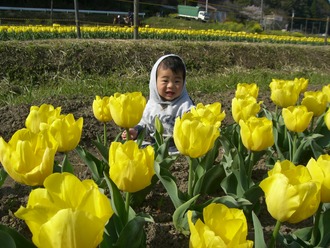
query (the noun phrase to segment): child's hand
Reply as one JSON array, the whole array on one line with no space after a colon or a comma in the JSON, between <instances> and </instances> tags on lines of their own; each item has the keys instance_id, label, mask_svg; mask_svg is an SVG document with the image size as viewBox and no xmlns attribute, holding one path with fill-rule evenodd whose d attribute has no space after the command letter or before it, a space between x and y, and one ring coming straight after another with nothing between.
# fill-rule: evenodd
<instances>
[{"instance_id":1,"label":"child's hand","mask_svg":"<svg viewBox=\"0 0 330 248\"><path fill-rule=\"evenodd\" d=\"M131 140L135 140L137 138L138 132L136 129L132 128L129 129L130 138ZM126 140L127 133L126 130L124 130L121 136L123 140Z\"/></svg>"}]
</instances>

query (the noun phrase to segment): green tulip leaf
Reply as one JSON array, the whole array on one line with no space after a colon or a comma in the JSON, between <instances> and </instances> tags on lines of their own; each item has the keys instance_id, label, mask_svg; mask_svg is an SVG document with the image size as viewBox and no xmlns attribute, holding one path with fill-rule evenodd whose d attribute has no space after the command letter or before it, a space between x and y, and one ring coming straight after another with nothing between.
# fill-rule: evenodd
<instances>
[{"instance_id":1,"label":"green tulip leaf","mask_svg":"<svg viewBox=\"0 0 330 248\"><path fill-rule=\"evenodd\" d=\"M324 153L324 149L315 141L321 137L323 136L318 134L317 134L314 134L307 136L302 139L295 153L292 161L297 163L301 157L307 150L311 150L313 152L315 159Z\"/></svg>"},{"instance_id":2,"label":"green tulip leaf","mask_svg":"<svg viewBox=\"0 0 330 248\"><path fill-rule=\"evenodd\" d=\"M4 168L0 168L0 187L3 185L8 175L6 171L5 172Z\"/></svg>"},{"instance_id":3,"label":"green tulip leaf","mask_svg":"<svg viewBox=\"0 0 330 248\"><path fill-rule=\"evenodd\" d=\"M137 215L127 223L121 232L117 241L115 245L117 247L126 247L135 248L146 247L146 235L144 230L143 227L147 222L154 222L151 216L150 216L146 214L141 214Z\"/></svg>"},{"instance_id":4,"label":"green tulip leaf","mask_svg":"<svg viewBox=\"0 0 330 248\"><path fill-rule=\"evenodd\" d=\"M154 137L156 144L159 146L164 143L164 140L162 134L161 134L157 131L156 130Z\"/></svg>"},{"instance_id":5,"label":"green tulip leaf","mask_svg":"<svg viewBox=\"0 0 330 248\"><path fill-rule=\"evenodd\" d=\"M120 219L117 215L113 214L112 216L106 225L105 228L103 235L103 239L99 246L100 248L104 248L113 247L116 242L117 242L120 231L123 229L123 226Z\"/></svg>"},{"instance_id":6,"label":"green tulip leaf","mask_svg":"<svg viewBox=\"0 0 330 248\"><path fill-rule=\"evenodd\" d=\"M191 206L196 200L199 196L198 194L187 201L177 208L176 209L172 217L174 226L178 231L183 233L184 234L189 234L189 227L187 218L186 214L188 210Z\"/></svg>"},{"instance_id":7,"label":"green tulip leaf","mask_svg":"<svg viewBox=\"0 0 330 248\"><path fill-rule=\"evenodd\" d=\"M221 186L223 190L224 190L226 194L230 194L234 195L238 197L243 197L245 192L245 190L242 185L240 179L239 171L234 171L233 173L224 178L225 179L221 182Z\"/></svg>"},{"instance_id":8,"label":"green tulip leaf","mask_svg":"<svg viewBox=\"0 0 330 248\"><path fill-rule=\"evenodd\" d=\"M284 160L286 159L284 155L281 150L280 145L281 141L278 140L280 139L279 136L278 129L275 127L273 127L274 143L276 150L277 155L279 159L280 160Z\"/></svg>"},{"instance_id":9,"label":"green tulip leaf","mask_svg":"<svg viewBox=\"0 0 330 248\"><path fill-rule=\"evenodd\" d=\"M170 197L173 204L175 208L177 208L182 205L183 201L179 198L183 195L179 190L176 184L175 179L167 169L162 167L155 161L154 166L156 175L162 183Z\"/></svg>"},{"instance_id":10,"label":"green tulip leaf","mask_svg":"<svg viewBox=\"0 0 330 248\"><path fill-rule=\"evenodd\" d=\"M322 137L320 137L317 141L318 144L322 147L329 147L330 145L330 131L324 124L317 133L322 135Z\"/></svg>"},{"instance_id":11,"label":"green tulip leaf","mask_svg":"<svg viewBox=\"0 0 330 248\"><path fill-rule=\"evenodd\" d=\"M321 247L328 247L330 243L330 221L329 223L330 215L330 209L327 209L325 212L321 213L319 226L320 234L320 241L318 245L316 246Z\"/></svg>"},{"instance_id":12,"label":"green tulip leaf","mask_svg":"<svg viewBox=\"0 0 330 248\"><path fill-rule=\"evenodd\" d=\"M92 174L93 180L96 181L100 180L103 174L103 168L101 161L93 155L84 149L80 146L77 146L75 150L87 166Z\"/></svg>"},{"instance_id":13,"label":"green tulip leaf","mask_svg":"<svg viewBox=\"0 0 330 248\"><path fill-rule=\"evenodd\" d=\"M221 203L225 205L230 208L240 208L240 209L245 206L251 205L251 202L243 198L236 198L233 196L229 195L225 195L225 196L216 197L205 202L205 207L210 204L214 202L215 203Z\"/></svg>"},{"instance_id":14,"label":"green tulip leaf","mask_svg":"<svg viewBox=\"0 0 330 248\"><path fill-rule=\"evenodd\" d=\"M67 172L73 174L74 174L74 169L72 165L68 159L68 155L69 154L65 153L62 164L61 172Z\"/></svg>"},{"instance_id":15,"label":"green tulip leaf","mask_svg":"<svg viewBox=\"0 0 330 248\"><path fill-rule=\"evenodd\" d=\"M125 208L125 203L121 193L114 182L104 173L104 177L107 183L108 187L110 191L111 198L111 205L114 212L120 219L123 226L124 226L127 221L127 214Z\"/></svg>"},{"instance_id":16,"label":"green tulip leaf","mask_svg":"<svg viewBox=\"0 0 330 248\"><path fill-rule=\"evenodd\" d=\"M247 217L247 218L251 218L251 216L252 212L257 214L260 212L261 204L259 199L264 195L264 193L261 188L257 185L254 185L247 190L246 190L244 194L244 198L250 202L250 204L245 206L244 207L245 213Z\"/></svg>"},{"instance_id":17,"label":"green tulip leaf","mask_svg":"<svg viewBox=\"0 0 330 248\"><path fill-rule=\"evenodd\" d=\"M4 225L0 224L0 241L1 247L12 248L10 247L17 248L36 248L36 246L30 241L20 234L15 230ZM14 244L12 242L13 240Z\"/></svg>"},{"instance_id":18,"label":"green tulip leaf","mask_svg":"<svg viewBox=\"0 0 330 248\"><path fill-rule=\"evenodd\" d=\"M7 233L3 231L0 231L0 243L2 247L9 248L16 248L16 245L14 239Z\"/></svg>"},{"instance_id":19,"label":"green tulip leaf","mask_svg":"<svg viewBox=\"0 0 330 248\"><path fill-rule=\"evenodd\" d=\"M315 158L317 158L321 155L324 154L324 149L314 140L313 139L311 146L311 148L313 152Z\"/></svg>"},{"instance_id":20,"label":"green tulip leaf","mask_svg":"<svg viewBox=\"0 0 330 248\"><path fill-rule=\"evenodd\" d=\"M278 237L279 243L284 244L285 244L285 247L296 248L309 248L314 247L309 242L310 236L312 229L312 227L306 227L308 228L303 228L299 229L293 233L284 235L285 234L279 233Z\"/></svg>"},{"instance_id":21,"label":"green tulip leaf","mask_svg":"<svg viewBox=\"0 0 330 248\"><path fill-rule=\"evenodd\" d=\"M109 155L109 148L102 143L103 142L97 141L99 142L92 141L92 142L97 149L101 155L104 161L108 161Z\"/></svg>"},{"instance_id":22,"label":"green tulip leaf","mask_svg":"<svg viewBox=\"0 0 330 248\"><path fill-rule=\"evenodd\" d=\"M207 171L212 168L215 161L219 153L219 150L221 143L219 138L215 140L213 147L210 151L208 151L202 159L200 163L205 169L205 171Z\"/></svg>"},{"instance_id":23,"label":"green tulip leaf","mask_svg":"<svg viewBox=\"0 0 330 248\"><path fill-rule=\"evenodd\" d=\"M200 177L196 183L195 188L199 190L198 191L194 191L194 195L199 194L197 193L209 194L214 192L220 188L220 183L226 176L225 169L224 171L223 165L219 164L218 164L213 166L213 167L209 169Z\"/></svg>"},{"instance_id":24,"label":"green tulip leaf","mask_svg":"<svg viewBox=\"0 0 330 248\"><path fill-rule=\"evenodd\" d=\"M139 191L132 193L131 194L131 198L130 202L131 206L140 206L145 199L146 197L152 190L155 186L155 185L159 180L157 176L155 175L154 175L151 180L151 184L143 189Z\"/></svg>"},{"instance_id":25,"label":"green tulip leaf","mask_svg":"<svg viewBox=\"0 0 330 248\"><path fill-rule=\"evenodd\" d=\"M142 128L139 132L138 136L136 140L137 143L139 147L141 147L145 139L145 132L146 134L145 128Z\"/></svg>"},{"instance_id":26,"label":"green tulip leaf","mask_svg":"<svg viewBox=\"0 0 330 248\"><path fill-rule=\"evenodd\" d=\"M254 247L263 248L267 248L267 245L266 245L263 233L263 229L261 224L258 218L254 212L252 212L252 216L254 231Z\"/></svg>"}]
</instances>

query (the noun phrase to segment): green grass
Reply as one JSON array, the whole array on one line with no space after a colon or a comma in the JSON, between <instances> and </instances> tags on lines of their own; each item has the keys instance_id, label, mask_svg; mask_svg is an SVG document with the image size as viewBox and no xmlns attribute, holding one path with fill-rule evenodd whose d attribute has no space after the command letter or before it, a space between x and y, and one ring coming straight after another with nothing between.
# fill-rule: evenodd
<instances>
[{"instance_id":1,"label":"green grass","mask_svg":"<svg viewBox=\"0 0 330 248\"><path fill-rule=\"evenodd\" d=\"M8 105L29 104L46 102L50 99L63 97L73 99L78 96L93 98L97 95L103 96L112 94L116 92L127 92L140 91L147 97L149 93L148 84L150 71L155 61L162 55L168 53L174 53L180 55L187 64L187 88L192 95L205 94L220 94L226 91L235 89L237 83L255 83L263 90L268 90L269 84L273 78L286 79L291 79L303 77L309 79L311 85L320 86L330 84L330 71L328 63L330 59L330 46L323 46L259 44L215 42L196 42L149 40L81 40L71 39L69 40L49 40L20 42L16 41L0 42L0 55L2 59L0 63L0 107Z\"/></svg>"},{"instance_id":2,"label":"green grass","mask_svg":"<svg viewBox=\"0 0 330 248\"><path fill-rule=\"evenodd\" d=\"M21 84L14 89L8 87L3 87L0 96L0 106L26 104L38 104L45 102L52 98L61 97L72 99L76 98L77 96L90 98L96 95L105 96L109 96L117 92L123 93L127 92L140 91L147 97L149 93L149 87L148 85L149 75L145 73L142 75L135 76L129 75L124 76L116 74L109 77L94 75L87 75L76 78L63 78L55 82L49 82L44 84L34 85ZM191 73L187 75L187 89L193 97L201 94L205 95L218 93L220 94L229 91L234 91L236 87L237 83L256 83L260 88L260 90L265 91L269 90L269 84L273 78L288 79L293 79L296 77L304 77L310 79L310 85L315 85L320 87L323 85L330 84L329 74L325 74L310 72L311 73L288 72L265 70L244 70L237 68L226 71L226 73L203 74L195 73Z\"/></svg>"},{"instance_id":3,"label":"green grass","mask_svg":"<svg viewBox=\"0 0 330 248\"><path fill-rule=\"evenodd\" d=\"M227 30L239 32L240 31L253 32L251 33L257 32L261 32L262 30L261 26L254 21L248 22L246 24L231 22L224 22L220 23L210 22L204 22L195 20L191 20L177 17L174 15L169 17L150 17L142 20L143 25L148 25L155 28L172 28L174 27L178 29L184 29L205 30L209 29L222 30Z\"/></svg>"}]
</instances>

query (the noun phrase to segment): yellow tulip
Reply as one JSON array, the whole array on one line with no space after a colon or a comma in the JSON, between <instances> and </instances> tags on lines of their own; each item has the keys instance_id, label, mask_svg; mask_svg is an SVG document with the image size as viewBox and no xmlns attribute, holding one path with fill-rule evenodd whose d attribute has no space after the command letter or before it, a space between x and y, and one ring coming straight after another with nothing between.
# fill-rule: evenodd
<instances>
[{"instance_id":1,"label":"yellow tulip","mask_svg":"<svg viewBox=\"0 0 330 248\"><path fill-rule=\"evenodd\" d=\"M330 109L327 109L329 110L325 113L324 117L324 121L329 131L330 129Z\"/></svg>"},{"instance_id":2,"label":"yellow tulip","mask_svg":"<svg viewBox=\"0 0 330 248\"><path fill-rule=\"evenodd\" d=\"M0 161L7 173L16 181L20 183L32 186L42 185L46 177L50 175L53 171L54 160L58 145L56 141L50 133L46 131L37 133L34 133L28 129L24 128L16 131L8 143L2 138L0 138Z\"/></svg>"},{"instance_id":3,"label":"yellow tulip","mask_svg":"<svg viewBox=\"0 0 330 248\"><path fill-rule=\"evenodd\" d=\"M83 118L81 117L76 121L74 118L73 114L69 114L67 115L61 115L48 126L43 126L40 128L49 128L50 132L58 143L58 151L61 152L67 152L72 150L76 148L80 141L82 133L83 122Z\"/></svg>"},{"instance_id":4,"label":"yellow tulip","mask_svg":"<svg viewBox=\"0 0 330 248\"><path fill-rule=\"evenodd\" d=\"M327 97L327 101L329 104L330 100L330 84L329 84L327 85L326 85L322 87L322 91Z\"/></svg>"},{"instance_id":5,"label":"yellow tulip","mask_svg":"<svg viewBox=\"0 0 330 248\"><path fill-rule=\"evenodd\" d=\"M119 126L124 128L128 128L133 127L138 124L142 117L143 112L146 105L146 101L145 97L143 97L141 92L135 92L131 93L127 93L123 94L117 93L110 97L110 109L111 115L115 123Z\"/></svg>"},{"instance_id":6,"label":"yellow tulip","mask_svg":"<svg viewBox=\"0 0 330 248\"><path fill-rule=\"evenodd\" d=\"M308 111L306 106L302 105L298 105L300 106L292 106L285 108L282 109L282 115L284 120L285 126L286 126L288 130L295 132L301 132L305 131L308 127L312 119L313 115L313 113Z\"/></svg>"},{"instance_id":7,"label":"yellow tulip","mask_svg":"<svg viewBox=\"0 0 330 248\"><path fill-rule=\"evenodd\" d=\"M256 99L258 97L259 91L259 87L254 83L249 84L247 83L238 83L236 88L235 95L236 98L245 98L249 96L251 96Z\"/></svg>"},{"instance_id":8,"label":"yellow tulip","mask_svg":"<svg viewBox=\"0 0 330 248\"><path fill-rule=\"evenodd\" d=\"M236 97L232 99L232 115L235 122L238 123L241 119L245 121L250 117L252 116L256 116L259 112L261 107L259 106L263 103L261 102L257 103L257 99L251 96L248 96L244 98L238 98Z\"/></svg>"},{"instance_id":9,"label":"yellow tulip","mask_svg":"<svg viewBox=\"0 0 330 248\"><path fill-rule=\"evenodd\" d=\"M189 112L183 114L181 118L177 117L175 121L173 133L173 138L176 146L179 152L184 155L188 156L192 158L196 158L200 157L204 155L213 148L215 140L220 136L219 128L212 123L206 118L195 116Z\"/></svg>"},{"instance_id":10,"label":"yellow tulip","mask_svg":"<svg viewBox=\"0 0 330 248\"><path fill-rule=\"evenodd\" d=\"M297 103L301 89L296 85L294 81L283 80L279 80L273 79L269 86L270 86L271 92L271 99L277 106L282 107L286 107L295 105Z\"/></svg>"},{"instance_id":11,"label":"yellow tulip","mask_svg":"<svg viewBox=\"0 0 330 248\"><path fill-rule=\"evenodd\" d=\"M313 180L307 168L301 165L296 166L288 160L277 162L272 170L268 172L268 177L260 182L260 187L264 192L268 211L273 218L281 222L297 223L310 217L317 211L320 201L320 184Z\"/></svg>"},{"instance_id":12,"label":"yellow tulip","mask_svg":"<svg viewBox=\"0 0 330 248\"><path fill-rule=\"evenodd\" d=\"M110 177L120 190L127 192L136 192L143 189L151 184L151 179L155 173L154 168L154 151L153 147L149 146L143 149L139 149L138 144L131 140L123 144L119 142L112 142L109 151L109 158L110 172L109 170Z\"/></svg>"},{"instance_id":13,"label":"yellow tulip","mask_svg":"<svg viewBox=\"0 0 330 248\"><path fill-rule=\"evenodd\" d=\"M96 96L96 97L93 102L92 109L93 109L93 113L96 119L101 122L108 122L112 120L112 117L110 111L110 97L106 97L108 96L101 98L100 96Z\"/></svg>"},{"instance_id":14,"label":"yellow tulip","mask_svg":"<svg viewBox=\"0 0 330 248\"><path fill-rule=\"evenodd\" d=\"M99 189L93 180L87 180L81 181L75 176L69 173L55 173L47 177L44 183L44 188L35 189L31 191L26 207L21 206L15 214L16 217L24 220L32 233L32 241L37 247L54 248L62 247L79 248L84 248L97 247L101 242L103 238L104 227L113 213L109 200Z\"/></svg>"},{"instance_id":15,"label":"yellow tulip","mask_svg":"<svg viewBox=\"0 0 330 248\"><path fill-rule=\"evenodd\" d=\"M192 248L222 247L253 247L253 241L247 240L248 228L245 216L242 210L234 208L229 208L225 205L220 203L211 203L203 209L203 216L204 222L199 218L194 225L192 218L192 211L189 210L187 215L191 236L190 234L189 247Z\"/></svg>"},{"instance_id":16,"label":"yellow tulip","mask_svg":"<svg viewBox=\"0 0 330 248\"><path fill-rule=\"evenodd\" d=\"M299 88L300 93L304 93L307 89L309 81L308 79L302 78L295 78L294 81L295 85Z\"/></svg>"},{"instance_id":17,"label":"yellow tulip","mask_svg":"<svg viewBox=\"0 0 330 248\"><path fill-rule=\"evenodd\" d=\"M321 115L325 112L327 105L327 96L321 91L308 91L304 93L304 97L301 104L306 106L308 110L308 111L313 112L314 116L317 117Z\"/></svg>"},{"instance_id":18,"label":"yellow tulip","mask_svg":"<svg viewBox=\"0 0 330 248\"><path fill-rule=\"evenodd\" d=\"M25 126L33 132L36 133L40 131L40 125L41 123L45 123L49 124L50 123L55 119L59 117L61 110L61 108L59 107L55 109L54 106L47 104L42 104L40 107L36 106L31 106L30 111L27 117L25 122Z\"/></svg>"},{"instance_id":19,"label":"yellow tulip","mask_svg":"<svg viewBox=\"0 0 330 248\"><path fill-rule=\"evenodd\" d=\"M267 119L266 117L259 118L252 116L245 122L242 118L239 122L240 128L240 133L243 144L248 150L255 151L260 151L264 150L269 147L271 147L274 143L272 121Z\"/></svg>"},{"instance_id":20,"label":"yellow tulip","mask_svg":"<svg viewBox=\"0 0 330 248\"><path fill-rule=\"evenodd\" d=\"M195 108L193 108L191 109L191 113L195 116L199 118L200 117L204 119L206 119L211 123L212 123L219 128L221 124L222 121L225 117L226 116L224 111L221 112L221 104L220 102L216 102L214 103L205 105L205 107L202 103L198 103Z\"/></svg>"},{"instance_id":21,"label":"yellow tulip","mask_svg":"<svg viewBox=\"0 0 330 248\"><path fill-rule=\"evenodd\" d=\"M313 158L310 159L306 166L309 171L311 175L312 179L320 183L321 185L321 202L325 203L329 203L330 201L330 155L326 154L319 156L317 160Z\"/></svg>"}]
</instances>

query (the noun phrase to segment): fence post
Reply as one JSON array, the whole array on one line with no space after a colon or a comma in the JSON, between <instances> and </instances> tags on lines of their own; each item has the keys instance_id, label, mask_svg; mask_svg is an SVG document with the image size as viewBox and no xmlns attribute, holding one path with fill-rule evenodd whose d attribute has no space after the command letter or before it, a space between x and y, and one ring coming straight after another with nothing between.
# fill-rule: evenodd
<instances>
[{"instance_id":1,"label":"fence post","mask_svg":"<svg viewBox=\"0 0 330 248\"><path fill-rule=\"evenodd\" d=\"M80 39L81 37L80 27L79 20L79 15L78 17L79 13L78 0L74 0L75 16L76 30L77 34L77 38Z\"/></svg>"},{"instance_id":2,"label":"fence post","mask_svg":"<svg viewBox=\"0 0 330 248\"><path fill-rule=\"evenodd\" d=\"M139 2L138 0L134 0L134 25L133 23L134 27L134 39L138 39L138 17L139 19L138 15L139 13L138 6L138 2Z\"/></svg>"},{"instance_id":3,"label":"fence post","mask_svg":"<svg viewBox=\"0 0 330 248\"><path fill-rule=\"evenodd\" d=\"M327 44L327 40L329 29L329 17L328 15L326 23L325 36L325 42L324 40L326 46Z\"/></svg>"}]
</instances>

